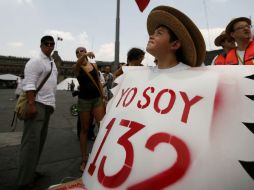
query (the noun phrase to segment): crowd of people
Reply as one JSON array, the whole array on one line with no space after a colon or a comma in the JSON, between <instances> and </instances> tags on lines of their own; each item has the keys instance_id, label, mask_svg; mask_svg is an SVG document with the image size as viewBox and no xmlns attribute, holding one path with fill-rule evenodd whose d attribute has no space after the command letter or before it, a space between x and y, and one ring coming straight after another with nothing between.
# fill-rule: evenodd
<instances>
[{"instance_id":1,"label":"crowd of people","mask_svg":"<svg viewBox=\"0 0 254 190\"><path fill-rule=\"evenodd\" d=\"M230 21L230 23L226 26L225 31L224 31L216 38L214 42L216 46L221 46L223 49L223 53L216 56L213 61L211 65L252 65L254 64L253 60L254 56L254 48L253 35L251 31L251 21L249 18L245 17L239 17Z\"/></svg>"},{"instance_id":2,"label":"crowd of people","mask_svg":"<svg viewBox=\"0 0 254 190\"><path fill-rule=\"evenodd\" d=\"M32 189L33 180L38 174L36 170L46 139L50 117L55 108L55 98L58 72L51 54L54 49L55 42L53 36L42 36L40 45L41 51L39 57L31 59L27 62L24 72L24 78L22 82L22 90L26 93L28 100L28 104L20 151L20 159L18 174L18 183L19 189ZM147 21L147 27L149 35L146 51L153 56L156 64L155 68L160 72L162 70L168 73L184 70L193 67L201 66L204 61L206 49L204 40L200 31L191 19L176 9L166 6L160 6L153 9L148 16ZM75 52L77 57L76 64L73 66L74 72L79 83L78 99L77 103L78 105L80 125L80 147L82 162L79 169L84 172L88 158L87 144L88 140L88 133L91 122L95 121L96 125L99 127L101 121L106 113L105 107L107 103L113 96L111 89L115 86L114 80L123 73L122 67L125 66L141 66L145 55L145 51L139 48L131 48L127 54L127 64L122 66L117 71L111 72L110 65L105 67L102 74L97 65L88 60L95 58L95 54L89 51L84 47L78 47ZM215 39L215 45L222 47L224 52L214 58L212 65L250 65L254 64L254 44L251 32L251 19L244 17L234 18L226 27L224 31ZM38 92L36 90L38 86L43 80L47 80ZM70 88L73 92L74 87Z\"/></svg>"}]
</instances>

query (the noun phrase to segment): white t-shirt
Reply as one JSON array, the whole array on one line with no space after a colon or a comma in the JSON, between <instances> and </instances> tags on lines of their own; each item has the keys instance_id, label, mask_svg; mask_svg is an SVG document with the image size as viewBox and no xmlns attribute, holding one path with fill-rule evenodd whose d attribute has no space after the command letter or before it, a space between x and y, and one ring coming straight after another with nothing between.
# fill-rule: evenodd
<instances>
[{"instance_id":1,"label":"white t-shirt","mask_svg":"<svg viewBox=\"0 0 254 190\"><path fill-rule=\"evenodd\" d=\"M179 63L175 66L170 68L160 69L159 70L158 66L156 66L152 69L154 69L154 72L167 73L171 73L180 71L185 70L189 68L190 68L190 66L185 64L181 62Z\"/></svg>"},{"instance_id":2,"label":"white t-shirt","mask_svg":"<svg viewBox=\"0 0 254 190\"><path fill-rule=\"evenodd\" d=\"M237 53L238 61L239 65L243 65L244 59L244 57L245 51L243 51L237 50L236 53Z\"/></svg>"}]
</instances>

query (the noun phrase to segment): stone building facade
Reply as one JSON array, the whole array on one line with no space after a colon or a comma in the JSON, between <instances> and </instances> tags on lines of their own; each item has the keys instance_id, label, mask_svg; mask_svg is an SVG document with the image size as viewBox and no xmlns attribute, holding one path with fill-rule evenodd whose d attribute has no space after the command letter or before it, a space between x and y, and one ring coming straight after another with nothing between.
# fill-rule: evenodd
<instances>
[{"instance_id":1,"label":"stone building facade","mask_svg":"<svg viewBox=\"0 0 254 190\"><path fill-rule=\"evenodd\" d=\"M8 73L13 74L19 76L23 74L24 72L24 68L26 63L28 62L29 58L25 58L9 56L1 56L0 54L0 74L6 74ZM53 54L53 57L57 66L59 74L58 79L59 82L66 78L70 77L74 77L74 75L72 67L75 62L73 61L63 61L60 56L59 56L57 51L56 50ZM102 67L107 65L111 65L114 63L112 62L95 61L99 67Z\"/></svg>"},{"instance_id":2,"label":"stone building facade","mask_svg":"<svg viewBox=\"0 0 254 190\"><path fill-rule=\"evenodd\" d=\"M19 75L23 74L25 65L29 58L16 57L10 56L0 56L0 74L4 74L8 73L20 76ZM70 77L74 77L74 75L72 67L75 62L73 61L63 61L60 56L59 56L57 51L53 52L53 57L56 63L58 68L59 76L58 80L59 82L66 78ZM217 54L222 52L222 50L213 50L215 51L211 51L207 52L205 60L205 65L210 65L212 60ZM103 67L108 65L110 66L114 63L112 62L96 61L96 62L99 67Z\"/></svg>"}]
</instances>

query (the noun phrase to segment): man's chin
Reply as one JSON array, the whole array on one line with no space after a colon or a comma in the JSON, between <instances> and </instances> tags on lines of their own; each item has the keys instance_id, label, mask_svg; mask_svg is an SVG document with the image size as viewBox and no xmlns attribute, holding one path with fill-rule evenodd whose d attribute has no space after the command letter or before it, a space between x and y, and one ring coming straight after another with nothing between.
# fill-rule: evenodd
<instances>
[{"instance_id":1,"label":"man's chin","mask_svg":"<svg viewBox=\"0 0 254 190\"><path fill-rule=\"evenodd\" d=\"M146 51L151 54L152 52L152 48L150 44L148 44L146 48Z\"/></svg>"}]
</instances>

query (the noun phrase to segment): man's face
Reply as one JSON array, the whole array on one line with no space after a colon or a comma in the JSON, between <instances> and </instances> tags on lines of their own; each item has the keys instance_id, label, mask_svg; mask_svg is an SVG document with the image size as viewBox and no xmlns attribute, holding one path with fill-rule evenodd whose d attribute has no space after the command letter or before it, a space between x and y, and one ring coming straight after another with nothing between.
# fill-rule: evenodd
<instances>
[{"instance_id":1,"label":"man's face","mask_svg":"<svg viewBox=\"0 0 254 190\"><path fill-rule=\"evenodd\" d=\"M235 42L233 38L225 38L221 43L221 45L224 49L229 50L233 48L235 48L236 44L235 46Z\"/></svg>"},{"instance_id":2,"label":"man's face","mask_svg":"<svg viewBox=\"0 0 254 190\"><path fill-rule=\"evenodd\" d=\"M76 49L76 54L77 58L81 57L84 53L87 53L86 49L81 47Z\"/></svg>"},{"instance_id":3,"label":"man's face","mask_svg":"<svg viewBox=\"0 0 254 190\"><path fill-rule=\"evenodd\" d=\"M108 73L106 74L110 73L110 69L111 70L109 66L106 66L105 69L105 73Z\"/></svg>"},{"instance_id":4,"label":"man's face","mask_svg":"<svg viewBox=\"0 0 254 190\"><path fill-rule=\"evenodd\" d=\"M156 57L160 55L161 54L168 54L171 48L170 41L170 36L167 28L162 26L158 28L157 28L152 35L151 34L146 48L147 52L148 52L152 55Z\"/></svg>"},{"instance_id":5,"label":"man's face","mask_svg":"<svg viewBox=\"0 0 254 190\"><path fill-rule=\"evenodd\" d=\"M41 49L43 53L49 57L54 49L55 46L55 42L50 40L48 40L44 42L41 44Z\"/></svg>"},{"instance_id":6,"label":"man's face","mask_svg":"<svg viewBox=\"0 0 254 190\"><path fill-rule=\"evenodd\" d=\"M245 21L240 21L236 23L235 23L233 27L233 32L231 32L231 36L237 41L239 41L247 39L251 39L251 26Z\"/></svg>"}]
</instances>

